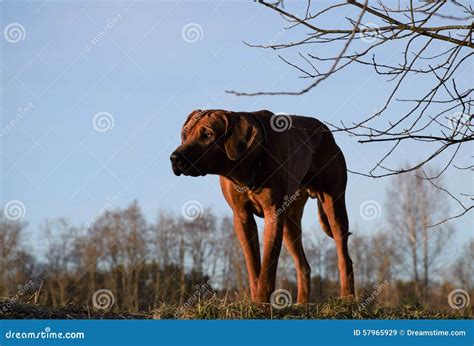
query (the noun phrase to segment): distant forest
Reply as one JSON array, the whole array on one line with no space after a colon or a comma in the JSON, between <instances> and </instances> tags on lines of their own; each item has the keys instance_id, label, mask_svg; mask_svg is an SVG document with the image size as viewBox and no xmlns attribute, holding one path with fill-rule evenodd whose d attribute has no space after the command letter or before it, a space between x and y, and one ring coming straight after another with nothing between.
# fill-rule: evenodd
<instances>
[{"instance_id":1,"label":"distant forest","mask_svg":"<svg viewBox=\"0 0 474 346\"><path fill-rule=\"evenodd\" d=\"M150 224L145 219L137 202L133 202L124 209L106 208L87 226L75 226L65 219L49 220L38 230L47 244L46 255L38 259L33 252L34 246L25 234L26 220L10 220L2 213L0 217L0 292L2 297L9 297L11 304L21 301L53 306L72 304L92 306L92 296L99 288L112 291L115 301L112 309L118 311L149 311L163 304L190 305L208 295L226 296L230 300L248 296L245 263L229 216L219 216L207 208L193 219L159 210L156 222ZM470 239L463 247L457 249L451 245L456 233L467 233L473 230L453 229L448 222L434 227L429 227L447 214L445 197L440 190L414 174L397 175L379 206L384 213L371 217L371 229L362 231L352 224L350 243L350 250L354 263L358 299L363 302L391 306L418 304L435 309L449 309L447 298L450 291L457 288L473 292L474 241ZM338 295L338 283L337 258L333 240L316 227L304 230L304 245L312 270L311 302L321 302ZM286 289L296 295L296 276L291 258L284 248L279 265L277 287ZM317 208L312 202L308 208Z\"/></svg>"}]
</instances>

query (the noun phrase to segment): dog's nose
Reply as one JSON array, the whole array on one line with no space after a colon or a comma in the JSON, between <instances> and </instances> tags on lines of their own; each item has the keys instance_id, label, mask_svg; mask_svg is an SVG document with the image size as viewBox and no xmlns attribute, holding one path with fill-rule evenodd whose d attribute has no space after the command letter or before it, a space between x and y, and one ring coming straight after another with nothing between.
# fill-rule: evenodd
<instances>
[{"instance_id":1,"label":"dog's nose","mask_svg":"<svg viewBox=\"0 0 474 346\"><path fill-rule=\"evenodd\" d=\"M181 162L182 162L182 156L178 151L177 153L176 151L172 153L170 157L171 162L177 164Z\"/></svg>"}]
</instances>

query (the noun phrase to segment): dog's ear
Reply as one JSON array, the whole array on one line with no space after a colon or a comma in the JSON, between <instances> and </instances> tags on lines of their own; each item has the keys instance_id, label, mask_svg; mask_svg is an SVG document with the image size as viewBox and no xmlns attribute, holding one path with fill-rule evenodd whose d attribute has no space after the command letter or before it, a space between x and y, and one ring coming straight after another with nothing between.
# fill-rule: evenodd
<instances>
[{"instance_id":1,"label":"dog's ear","mask_svg":"<svg viewBox=\"0 0 474 346\"><path fill-rule=\"evenodd\" d=\"M225 151L227 156L230 160L235 161L242 157L242 156L250 147L254 141L257 135L257 127L250 121L249 117L244 114L233 113L233 114L228 115L227 131L231 131L227 140L225 143Z\"/></svg>"}]
</instances>

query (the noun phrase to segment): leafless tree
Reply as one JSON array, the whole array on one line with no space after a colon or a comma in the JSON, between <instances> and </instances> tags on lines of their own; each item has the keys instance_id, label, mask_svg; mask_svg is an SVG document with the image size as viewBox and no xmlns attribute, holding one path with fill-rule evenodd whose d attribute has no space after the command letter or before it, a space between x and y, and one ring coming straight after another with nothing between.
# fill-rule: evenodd
<instances>
[{"instance_id":1,"label":"leafless tree","mask_svg":"<svg viewBox=\"0 0 474 346\"><path fill-rule=\"evenodd\" d=\"M50 295L53 305L64 304L67 302L67 291L68 279L72 271L70 258L74 248L74 241L77 237L79 231L74 227L65 219L60 219L56 220L49 220L43 225L42 234L46 242L47 251L45 256L46 258L45 276L47 276L45 288L50 292L56 292Z\"/></svg>"},{"instance_id":2,"label":"leafless tree","mask_svg":"<svg viewBox=\"0 0 474 346\"><path fill-rule=\"evenodd\" d=\"M274 2L258 0L257 2L280 15L287 22L286 31L294 30L299 38L286 42L275 42L274 38L267 44L247 44L252 47L291 53L298 50L298 57L290 59L279 54L279 58L301 74L301 78L308 81L306 86L299 90L246 92L228 91L237 95L301 95L314 90L330 77L351 69L362 68L387 79L391 87L379 109L364 116L362 120L353 121L344 119L338 124L328 123L335 132L342 131L357 139L359 143L378 144L382 151L379 159L366 171L354 173L376 178L417 170L438 157L443 163L439 171L425 177L454 199L460 211L437 222L461 216L474 208L472 191L451 192L438 185L436 180L450 169L473 170L474 166L470 163L458 162L466 152L462 150L473 139L472 78L473 33L474 29L472 4L467 1L457 1L391 2L383 0L366 2L353 0L328 3L308 0L304 9L287 10L286 5L293 9L294 3L287 3L281 0ZM394 166L389 159L408 145L411 149L414 145L431 148L426 156L405 167ZM408 97L406 91L408 86L415 81L421 81L427 86L419 90L411 89ZM327 17L341 19L340 24L333 27L326 27ZM390 60L382 52L399 52ZM307 35L299 34L306 29Z\"/></svg>"},{"instance_id":3,"label":"leafless tree","mask_svg":"<svg viewBox=\"0 0 474 346\"><path fill-rule=\"evenodd\" d=\"M15 287L15 283L20 283L19 276L22 276L22 272L27 271L26 268L22 268L21 258L23 257L24 251L22 240L23 235L26 224L20 221L10 219L4 215L3 211L0 211L0 294L5 294L9 291L11 287Z\"/></svg>"},{"instance_id":4,"label":"leafless tree","mask_svg":"<svg viewBox=\"0 0 474 346\"><path fill-rule=\"evenodd\" d=\"M455 263L453 270L449 272L452 276L450 281L455 285L460 285L457 287L461 287L470 292L474 292L474 279L472 274L474 271L474 240L471 239L465 249L458 257Z\"/></svg>"},{"instance_id":5,"label":"leafless tree","mask_svg":"<svg viewBox=\"0 0 474 346\"><path fill-rule=\"evenodd\" d=\"M398 266L405 269L405 276L410 277L414 285L414 291L417 296L427 295L431 279L431 272L440 265L439 260L445 251L453 233L452 229L446 224L435 227L430 227L434 219L447 212L447 201L440 191L418 176L415 171L404 175L399 175L395 177L389 190L387 200L387 219L392 236L389 240L395 237L397 244L396 248L398 261Z\"/></svg>"}]
</instances>

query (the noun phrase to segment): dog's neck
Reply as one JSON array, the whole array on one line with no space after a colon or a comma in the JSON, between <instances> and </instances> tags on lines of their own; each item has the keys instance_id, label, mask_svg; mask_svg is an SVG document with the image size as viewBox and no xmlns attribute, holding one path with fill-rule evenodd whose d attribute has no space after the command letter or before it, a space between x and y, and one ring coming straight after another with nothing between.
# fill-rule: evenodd
<instances>
[{"instance_id":1,"label":"dog's neck","mask_svg":"<svg viewBox=\"0 0 474 346\"><path fill-rule=\"evenodd\" d=\"M245 187L251 190L255 190L259 188L262 182L258 181L257 179L259 176L259 171L263 169L265 163L263 156L257 156L255 157L248 157L242 160L237 168L235 168L225 174L221 174L231 180L239 187Z\"/></svg>"},{"instance_id":2,"label":"dog's neck","mask_svg":"<svg viewBox=\"0 0 474 346\"><path fill-rule=\"evenodd\" d=\"M258 136L253 146L247 150L249 151L244 154L242 159L237 164L237 169L234 164L232 170L223 176L225 176L233 181L240 186L245 186L251 190L259 189L261 182L256 180L259 175L258 173L265 164L265 148L267 144L267 135L265 126L260 118L252 114L252 117L258 129Z\"/></svg>"}]
</instances>

